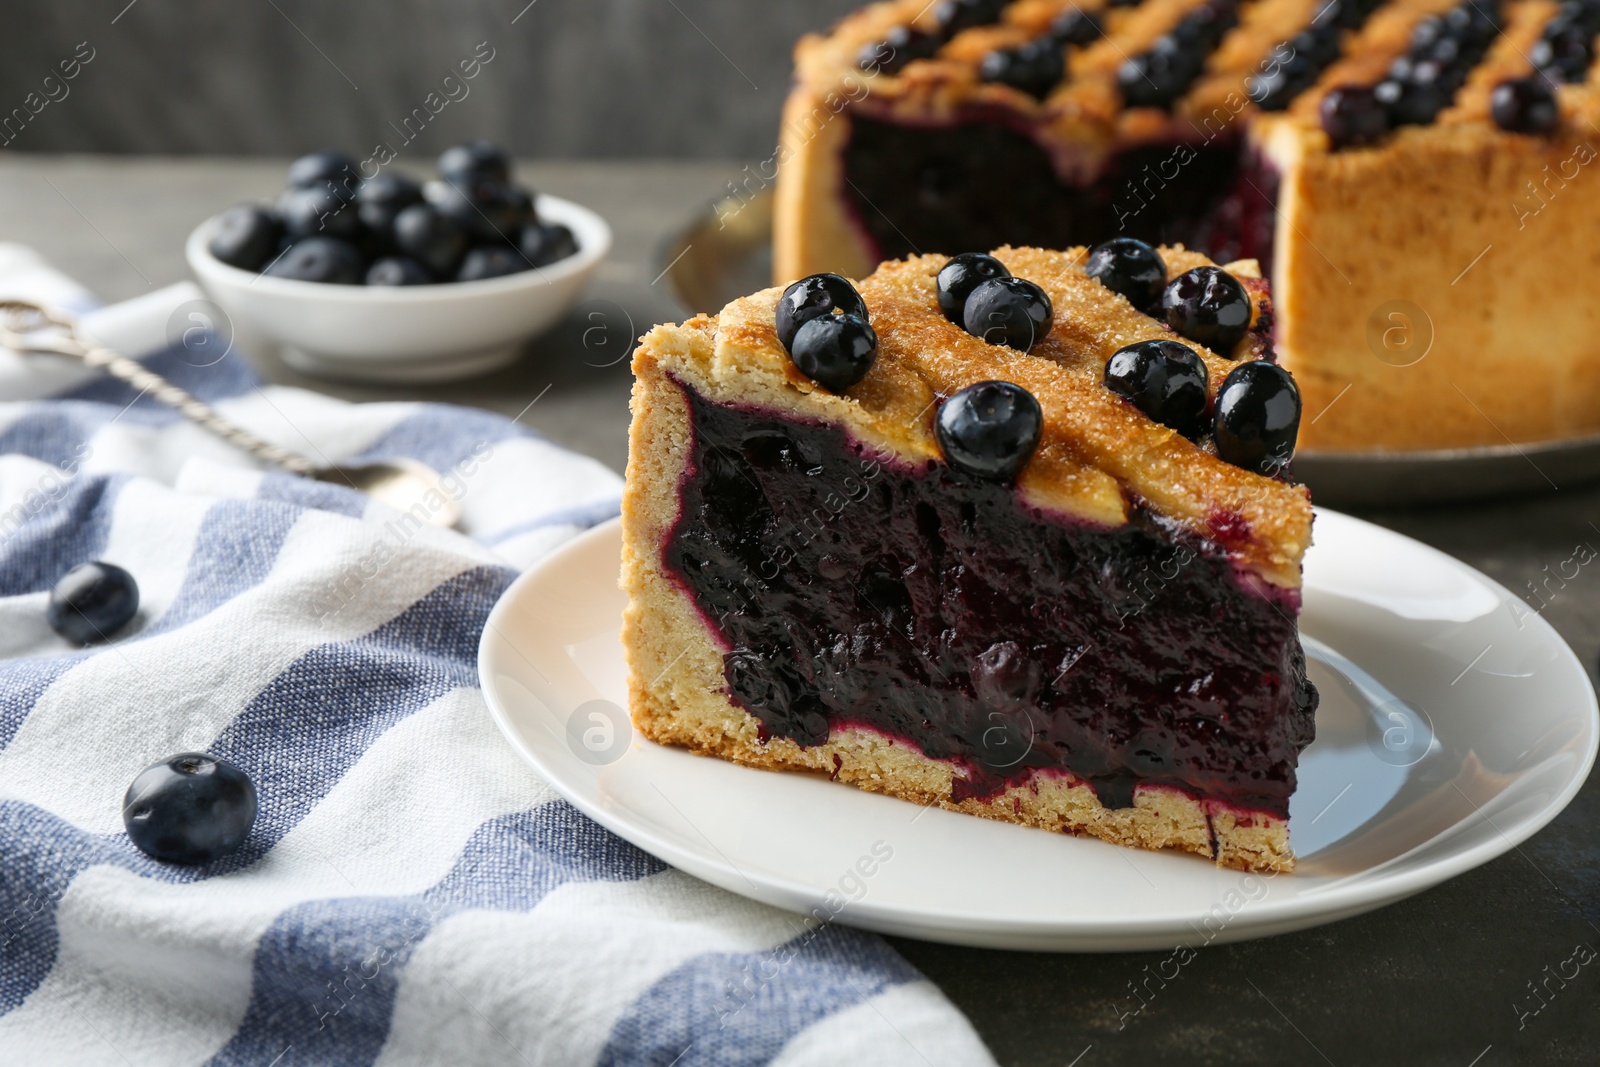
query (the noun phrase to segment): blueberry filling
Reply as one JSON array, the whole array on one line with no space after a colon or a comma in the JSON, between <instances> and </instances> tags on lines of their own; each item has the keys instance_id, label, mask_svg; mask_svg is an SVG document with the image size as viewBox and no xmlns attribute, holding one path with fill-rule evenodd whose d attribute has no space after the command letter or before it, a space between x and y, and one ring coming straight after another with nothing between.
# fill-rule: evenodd
<instances>
[{"instance_id":1,"label":"blueberry filling","mask_svg":"<svg viewBox=\"0 0 1600 1067\"><path fill-rule=\"evenodd\" d=\"M1046 516L1024 504L1009 485L940 464L911 470L878 458L837 427L798 422L765 411L714 404L685 389L693 433L679 519L663 544L663 561L724 644L724 678L731 698L760 721L762 738L785 737L811 747L841 724L872 728L964 769L955 797L992 796L1038 770L1066 773L1090 785L1108 808L1130 807L1136 782L1285 818L1299 752L1313 738L1316 692L1308 682L1294 621L1299 595L1242 583L1223 549L1135 507L1130 524L1112 529Z\"/></svg>"},{"instance_id":2,"label":"blueberry filling","mask_svg":"<svg viewBox=\"0 0 1600 1067\"><path fill-rule=\"evenodd\" d=\"M950 254L1012 245L1057 248L1088 246L1135 234L1154 244L1184 244L1221 262L1254 257L1269 271L1276 221L1277 173L1254 153L1243 153L1228 124L1207 143L1146 145L1120 152L1090 181L1061 178L1043 146L996 114L977 109L961 112L951 124L902 125L852 113L850 139L844 150L844 200L875 260L936 252ZM1005 175L1003 196L996 193L996 174Z\"/></svg>"}]
</instances>

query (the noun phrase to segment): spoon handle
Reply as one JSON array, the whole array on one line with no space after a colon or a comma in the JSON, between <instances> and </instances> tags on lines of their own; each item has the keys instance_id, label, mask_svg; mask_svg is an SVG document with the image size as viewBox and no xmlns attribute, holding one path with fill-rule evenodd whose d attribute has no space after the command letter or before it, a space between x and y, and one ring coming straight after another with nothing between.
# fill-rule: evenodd
<instances>
[{"instance_id":1,"label":"spoon handle","mask_svg":"<svg viewBox=\"0 0 1600 1067\"><path fill-rule=\"evenodd\" d=\"M0 323L0 343L17 350L73 356L150 395L221 438L267 462L299 475L313 475L319 469L304 457L268 442L224 417L195 397L134 361L81 335L72 321L49 313L45 308L19 301L0 302L0 310L14 321ZM58 331L47 339L34 336L40 328ZM25 325L14 324L19 317Z\"/></svg>"}]
</instances>

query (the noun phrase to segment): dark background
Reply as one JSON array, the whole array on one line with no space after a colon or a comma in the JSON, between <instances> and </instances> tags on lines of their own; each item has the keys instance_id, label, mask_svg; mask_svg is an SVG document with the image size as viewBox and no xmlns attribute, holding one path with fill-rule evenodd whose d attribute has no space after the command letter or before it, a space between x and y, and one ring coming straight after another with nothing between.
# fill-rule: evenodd
<instances>
[{"instance_id":1,"label":"dark background","mask_svg":"<svg viewBox=\"0 0 1600 1067\"><path fill-rule=\"evenodd\" d=\"M335 146L363 157L381 139L401 149L396 127L483 41L495 52L464 98L447 104L403 153L429 156L464 138L491 137L522 158L766 158L773 151L794 41L806 31L825 29L859 0L529 0L401 0L331 3L321 0L133 0L9 0L0 34L0 118L20 107L83 41L95 52L62 99L46 104L0 151L287 155Z\"/></svg>"}]
</instances>

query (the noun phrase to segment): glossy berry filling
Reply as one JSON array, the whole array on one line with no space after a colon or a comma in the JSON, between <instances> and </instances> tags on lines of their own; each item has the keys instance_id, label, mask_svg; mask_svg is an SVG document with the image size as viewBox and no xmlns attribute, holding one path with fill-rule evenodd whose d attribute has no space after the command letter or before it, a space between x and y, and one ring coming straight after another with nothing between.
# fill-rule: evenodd
<instances>
[{"instance_id":1,"label":"glossy berry filling","mask_svg":"<svg viewBox=\"0 0 1600 1067\"><path fill-rule=\"evenodd\" d=\"M1286 817L1298 753L1312 739L1316 692L1307 680L1295 622L1299 595L1240 576L1222 548L1136 508L1128 525L1110 529L1047 515L1023 503L1010 486L933 463L913 469L878 457L837 426L798 422L765 410L715 404L685 389L694 434L677 519L663 546L663 563L694 601L723 648L727 693L761 722L761 738L787 737L806 747L823 743L835 726L864 726L957 765L956 798L991 796L1038 773L1066 775L1090 785L1108 808L1130 807L1136 784L1166 788L1237 809Z\"/></svg>"},{"instance_id":2,"label":"glossy berry filling","mask_svg":"<svg viewBox=\"0 0 1600 1067\"><path fill-rule=\"evenodd\" d=\"M998 113L969 108L949 124L904 125L851 114L851 137L843 152L845 206L876 259L900 258L921 253L956 254L1011 245L1053 248L1097 245L1112 238L1134 236L1153 244L1184 244L1221 262L1254 257L1269 271L1275 230L1277 175L1259 156L1243 153L1233 135L1240 124L1202 125L1203 143L1147 145L1117 153L1093 181L1079 182L1060 177L1046 149ZM996 174L1005 176L1003 190L996 187Z\"/></svg>"}]
</instances>

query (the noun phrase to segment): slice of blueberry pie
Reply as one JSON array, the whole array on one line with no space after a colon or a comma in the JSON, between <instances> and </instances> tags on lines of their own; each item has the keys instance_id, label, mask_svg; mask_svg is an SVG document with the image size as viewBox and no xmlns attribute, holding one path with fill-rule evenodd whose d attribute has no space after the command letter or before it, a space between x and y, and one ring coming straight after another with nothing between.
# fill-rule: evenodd
<instances>
[{"instance_id":1,"label":"slice of blueberry pie","mask_svg":"<svg viewBox=\"0 0 1600 1067\"><path fill-rule=\"evenodd\" d=\"M1269 290L1251 261L1219 266L1195 253L1126 241L1062 252L1023 248L891 262L857 284L827 273L735 301L718 315L653 329L638 348L624 524L625 627L633 721L648 739L759 767L815 771L865 789L968 813L1145 848L1183 848L1243 870L1290 870L1287 818L1299 751L1312 739L1317 694L1308 681L1296 623L1312 514L1307 492L1287 474L1301 414L1295 381L1272 361Z\"/></svg>"},{"instance_id":2,"label":"slice of blueberry pie","mask_svg":"<svg viewBox=\"0 0 1600 1067\"><path fill-rule=\"evenodd\" d=\"M882 259L1017 244L1063 247L1137 235L1186 245L1220 261L1254 257L1273 281L1281 361L1297 376L1309 412L1304 447L1330 451L1500 445L1600 433L1600 312L1587 294L1600 218L1592 166L1600 153L1600 89L1593 75L1599 0L943 0L876 2L800 43L776 161L775 270L779 283L822 270L861 275Z\"/></svg>"}]
</instances>

